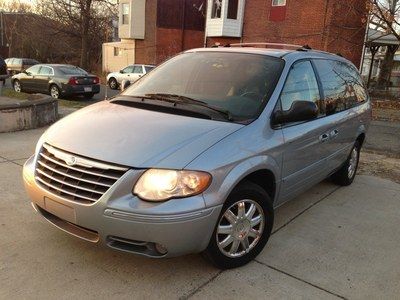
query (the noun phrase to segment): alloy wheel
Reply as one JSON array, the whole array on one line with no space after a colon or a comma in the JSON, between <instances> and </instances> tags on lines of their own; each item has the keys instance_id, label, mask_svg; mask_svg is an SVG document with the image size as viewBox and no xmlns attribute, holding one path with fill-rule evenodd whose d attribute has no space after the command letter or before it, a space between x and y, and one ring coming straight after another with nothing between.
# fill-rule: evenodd
<instances>
[{"instance_id":1,"label":"alloy wheel","mask_svg":"<svg viewBox=\"0 0 400 300\"><path fill-rule=\"evenodd\" d=\"M251 251L258 243L262 235L265 225L265 217L261 207L257 202L247 199L245 200L241 200L235 203L226 210L219 221L216 233L217 244L220 251L226 256L231 258L235 258L243 256Z\"/></svg>"},{"instance_id":2,"label":"alloy wheel","mask_svg":"<svg viewBox=\"0 0 400 300\"><path fill-rule=\"evenodd\" d=\"M55 86L53 85L50 90L50 94L52 98L57 99L59 98L59 89Z\"/></svg>"},{"instance_id":3,"label":"alloy wheel","mask_svg":"<svg viewBox=\"0 0 400 300\"><path fill-rule=\"evenodd\" d=\"M15 92L16 92L20 93L21 91L21 85L19 81L17 79L14 83L14 88Z\"/></svg>"},{"instance_id":4,"label":"alloy wheel","mask_svg":"<svg viewBox=\"0 0 400 300\"><path fill-rule=\"evenodd\" d=\"M348 169L348 178L352 178L354 175L356 171L358 162L358 150L355 148L353 148L352 152L351 152Z\"/></svg>"}]
</instances>

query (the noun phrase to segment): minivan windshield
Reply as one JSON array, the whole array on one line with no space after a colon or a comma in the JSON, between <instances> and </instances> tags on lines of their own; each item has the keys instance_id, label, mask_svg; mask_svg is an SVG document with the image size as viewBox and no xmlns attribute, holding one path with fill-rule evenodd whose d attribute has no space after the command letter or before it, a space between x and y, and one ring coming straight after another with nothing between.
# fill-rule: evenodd
<instances>
[{"instance_id":1,"label":"minivan windshield","mask_svg":"<svg viewBox=\"0 0 400 300\"><path fill-rule=\"evenodd\" d=\"M209 52L190 52L179 55L169 60L139 80L123 92L121 96L144 97L149 96L164 98L169 96L178 101L179 99L196 101L182 101L186 104L196 106L197 100L198 109L202 109L206 106L228 113L233 121L244 122L256 119L263 109L275 87L283 68L284 64L282 59L265 55L211 51Z\"/></svg>"}]
</instances>

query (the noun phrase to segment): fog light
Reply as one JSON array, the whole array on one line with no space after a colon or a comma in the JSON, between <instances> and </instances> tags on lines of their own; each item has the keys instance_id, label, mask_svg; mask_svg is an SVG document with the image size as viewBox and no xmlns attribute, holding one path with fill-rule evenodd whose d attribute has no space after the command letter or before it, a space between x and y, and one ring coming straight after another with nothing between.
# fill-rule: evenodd
<instances>
[{"instance_id":1,"label":"fog light","mask_svg":"<svg viewBox=\"0 0 400 300\"><path fill-rule=\"evenodd\" d=\"M155 246L156 250L161 254L163 255L167 254L168 251L164 245L156 243Z\"/></svg>"}]
</instances>

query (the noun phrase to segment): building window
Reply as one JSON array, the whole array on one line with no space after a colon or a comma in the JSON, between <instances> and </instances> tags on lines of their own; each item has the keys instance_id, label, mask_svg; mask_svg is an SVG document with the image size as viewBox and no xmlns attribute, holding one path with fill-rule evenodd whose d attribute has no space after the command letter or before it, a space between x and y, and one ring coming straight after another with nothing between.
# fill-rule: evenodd
<instances>
[{"instance_id":1,"label":"building window","mask_svg":"<svg viewBox=\"0 0 400 300\"><path fill-rule=\"evenodd\" d=\"M272 6L285 6L286 4L286 0L272 0Z\"/></svg>"},{"instance_id":2,"label":"building window","mask_svg":"<svg viewBox=\"0 0 400 300\"><path fill-rule=\"evenodd\" d=\"M122 6L122 24L127 25L125 24L129 24L129 12L130 8L129 3L123 3Z\"/></svg>"},{"instance_id":3,"label":"building window","mask_svg":"<svg viewBox=\"0 0 400 300\"><path fill-rule=\"evenodd\" d=\"M238 15L238 6L239 0L229 0L228 3L228 13L227 18L230 19L237 19Z\"/></svg>"},{"instance_id":4,"label":"building window","mask_svg":"<svg viewBox=\"0 0 400 300\"><path fill-rule=\"evenodd\" d=\"M211 18L221 18L222 2L222 0L212 0L212 7Z\"/></svg>"},{"instance_id":5,"label":"building window","mask_svg":"<svg viewBox=\"0 0 400 300\"><path fill-rule=\"evenodd\" d=\"M122 54L122 49L118 47L114 47L114 56L121 56Z\"/></svg>"}]
</instances>

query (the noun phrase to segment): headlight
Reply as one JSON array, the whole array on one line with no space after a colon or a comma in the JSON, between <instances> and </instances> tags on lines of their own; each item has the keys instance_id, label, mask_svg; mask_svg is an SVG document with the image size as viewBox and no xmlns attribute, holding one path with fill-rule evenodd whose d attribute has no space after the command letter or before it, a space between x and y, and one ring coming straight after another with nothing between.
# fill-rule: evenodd
<instances>
[{"instance_id":1,"label":"headlight","mask_svg":"<svg viewBox=\"0 0 400 300\"><path fill-rule=\"evenodd\" d=\"M181 171L157 169L148 169L139 179L134 188L134 194L144 200L153 201L164 201L173 198L180 198L195 195L203 192L209 185L211 181L211 175L205 172L191 171Z\"/></svg>"}]
</instances>

